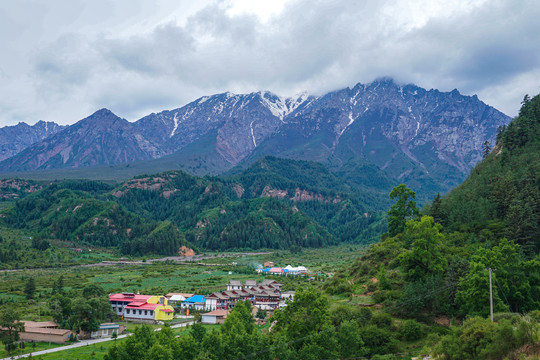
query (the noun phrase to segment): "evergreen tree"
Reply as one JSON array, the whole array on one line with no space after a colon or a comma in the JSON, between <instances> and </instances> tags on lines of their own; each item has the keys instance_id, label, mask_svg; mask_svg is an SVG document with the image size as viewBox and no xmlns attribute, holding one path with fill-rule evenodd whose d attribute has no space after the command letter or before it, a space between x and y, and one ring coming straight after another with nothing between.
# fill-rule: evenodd
<instances>
[{"instance_id":1,"label":"evergreen tree","mask_svg":"<svg viewBox=\"0 0 540 360\"><path fill-rule=\"evenodd\" d=\"M490 143L487 139L483 144L482 149L483 159L486 159L489 155L491 151Z\"/></svg>"},{"instance_id":2,"label":"evergreen tree","mask_svg":"<svg viewBox=\"0 0 540 360\"><path fill-rule=\"evenodd\" d=\"M442 224L444 224L444 216L441 208L442 200L439 192L437 194L432 203L429 211L429 215L433 217L435 222Z\"/></svg>"},{"instance_id":3,"label":"evergreen tree","mask_svg":"<svg viewBox=\"0 0 540 360\"><path fill-rule=\"evenodd\" d=\"M63 294L64 291L63 286L64 288L63 281L63 275L60 275L56 282L53 284L52 293L54 295L58 293L59 294Z\"/></svg>"},{"instance_id":4,"label":"evergreen tree","mask_svg":"<svg viewBox=\"0 0 540 360\"><path fill-rule=\"evenodd\" d=\"M391 237L395 236L405 230L405 225L407 221L418 216L419 215L419 211L416 205L416 192L413 191L404 184L400 184L391 191L389 195L391 199L397 199L396 203L392 205L389 211L387 212L388 216L388 232Z\"/></svg>"},{"instance_id":5,"label":"evergreen tree","mask_svg":"<svg viewBox=\"0 0 540 360\"><path fill-rule=\"evenodd\" d=\"M35 281L33 277L30 277L27 281L25 285L24 292L26 296L27 299L33 299L36 291L36 286Z\"/></svg>"}]
</instances>

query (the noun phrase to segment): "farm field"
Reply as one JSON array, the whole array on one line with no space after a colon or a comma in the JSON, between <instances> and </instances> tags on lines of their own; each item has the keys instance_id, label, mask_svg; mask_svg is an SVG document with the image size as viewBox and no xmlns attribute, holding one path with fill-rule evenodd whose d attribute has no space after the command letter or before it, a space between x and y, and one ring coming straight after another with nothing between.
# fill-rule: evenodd
<instances>
[{"instance_id":1,"label":"farm field","mask_svg":"<svg viewBox=\"0 0 540 360\"><path fill-rule=\"evenodd\" d=\"M149 261L155 257L134 259L143 261L137 264L101 266L24 269L17 271L0 271L0 303L9 307L26 310L20 312L21 320L44 321L53 319L50 301L55 283L61 276L64 290L67 294L80 292L85 286L94 284L102 287L107 293L120 292L130 292L152 294L166 294L170 292L189 292L205 294L224 289L230 279L245 281L250 278L261 282L266 277L256 273L255 269L267 261L273 261L276 266L305 265L314 276L310 277L290 276L286 277L270 276L284 284L283 290L294 290L301 286L305 286L322 281L335 272L343 265L350 262L364 252L367 247L355 245L342 245L323 249L305 249L296 254L289 251L275 251L264 254L252 254L233 256L229 253L205 253L214 257L195 262ZM102 359L114 341L109 341L34 357L40 359ZM26 344L26 348L15 352L25 354L59 346L54 344L44 343ZM25 293L25 286L32 277L37 288L33 299L27 300ZM110 253L98 254L80 254L81 258L88 255L89 259L103 259L114 261L119 259ZM134 323L124 323L131 333L139 324ZM173 329L176 335L186 334L184 328ZM8 355L3 348L0 359ZM217 329L220 325L206 325Z\"/></svg>"},{"instance_id":2,"label":"farm field","mask_svg":"<svg viewBox=\"0 0 540 360\"><path fill-rule=\"evenodd\" d=\"M47 306L47 301L51 294L54 282L62 275L65 290L79 290L90 284L101 285L108 293L127 292L154 294L166 294L170 292L189 292L205 294L224 289L230 279L245 281L250 278L260 281L266 277L255 273L254 269L266 261L273 261L276 266L297 265L307 266L311 273L320 274L315 279L322 280L333 273L344 264L351 261L363 252L366 248L356 245L343 245L335 247L304 250L296 255L286 251L276 251L269 254L207 259L196 263L175 263L171 261L148 263L137 265L121 265L86 267L30 269L13 272L0 272L0 302L25 305L23 320L51 320ZM306 277L275 277L284 284L284 290L292 290L301 285L313 282ZM24 287L29 278L33 278L36 285L36 294L34 300L26 301Z\"/></svg>"}]
</instances>

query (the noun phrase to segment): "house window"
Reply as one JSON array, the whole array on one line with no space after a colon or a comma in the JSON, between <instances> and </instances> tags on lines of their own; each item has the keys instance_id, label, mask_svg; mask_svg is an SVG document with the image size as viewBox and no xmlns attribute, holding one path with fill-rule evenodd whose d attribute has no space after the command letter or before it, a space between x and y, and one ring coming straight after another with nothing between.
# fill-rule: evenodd
<instances>
[{"instance_id":1,"label":"house window","mask_svg":"<svg viewBox=\"0 0 540 360\"><path fill-rule=\"evenodd\" d=\"M148 312L146 309L144 312L145 317L147 315L149 314L147 314Z\"/></svg>"},{"instance_id":2,"label":"house window","mask_svg":"<svg viewBox=\"0 0 540 360\"><path fill-rule=\"evenodd\" d=\"M142 310L139 310L139 315L142 315Z\"/></svg>"},{"instance_id":3,"label":"house window","mask_svg":"<svg viewBox=\"0 0 540 360\"><path fill-rule=\"evenodd\" d=\"M127 309L126 312L128 314L130 314L130 309Z\"/></svg>"}]
</instances>

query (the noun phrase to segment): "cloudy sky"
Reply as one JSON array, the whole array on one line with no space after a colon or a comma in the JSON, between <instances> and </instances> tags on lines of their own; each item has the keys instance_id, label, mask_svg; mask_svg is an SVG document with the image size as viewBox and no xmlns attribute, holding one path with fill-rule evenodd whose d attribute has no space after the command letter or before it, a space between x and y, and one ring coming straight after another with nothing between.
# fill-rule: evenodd
<instances>
[{"instance_id":1,"label":"cloudy sky","mask_svg":"<svg viewBox=\"0 0 540 360\"><path fill-rule=\"evenodd\" d=\"M197 0L36 0L4 1L0 9L0 126L12 125L22 121L32 124L39 120L70 124L105 106L131 122L151 112L180 107L201 96L227 91L239 93L266 90L286 96L305 91L315 94L368 82L382 76L389 76L401 83L414 83L423 87L449 91L455 88L468 95L477 94L483 101L514 117L525 94L535 95L540 91L540 7L537 0L393 0Z\"/></svg>"}]
</instances>

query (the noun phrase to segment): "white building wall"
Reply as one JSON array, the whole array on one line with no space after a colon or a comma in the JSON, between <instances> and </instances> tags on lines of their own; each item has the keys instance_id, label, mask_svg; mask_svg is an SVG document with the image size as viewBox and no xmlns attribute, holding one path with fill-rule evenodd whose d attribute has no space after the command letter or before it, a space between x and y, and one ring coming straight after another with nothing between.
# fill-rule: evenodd
<instances>
[{"instance_id":1,"label":"white building wall","mask_svg":"<svg viewBox=\"0 0 540 360\"><path fill-rule=\"evenodd\" d=\"M213 315L205 315L203 314L201 318L201 323L208 324L217 324L217 317Z\"/></svg>"},{"instance_id":2,"label":"white building wall","mask_svg":"<svg viewBox=\"0 0 540 360\"><path fill-rule=\"evenodd\" d=\"M205 310L210 310L210 311L218 309L217 308L217 299L208 299L207 297L205 304Z\"/></svg>"},{"instance_id":3,"label":"white building wall","mask_svg":"<svg viewBox=\"0 0 540 360\"><path fill-rule=\"evenodd\" d=\"M183 309L187 309L204 310L205 308L205 306L206 300L205 303L185 303L185 302L181 304L181 308Z\"/></svg>"},{"instance_id":4,"label":"white building wall","mask_svg":"<svg viewBox=\"0 0 540 360\"><path fill-rule=\"evenodd\" d=\"M151 310L133 309L125 309L123 314L124 318L133 319L150 320L154 320L154 312L155 311ZM146 316L145 314L146 311Z\"/></svg>"}]
</instances>

